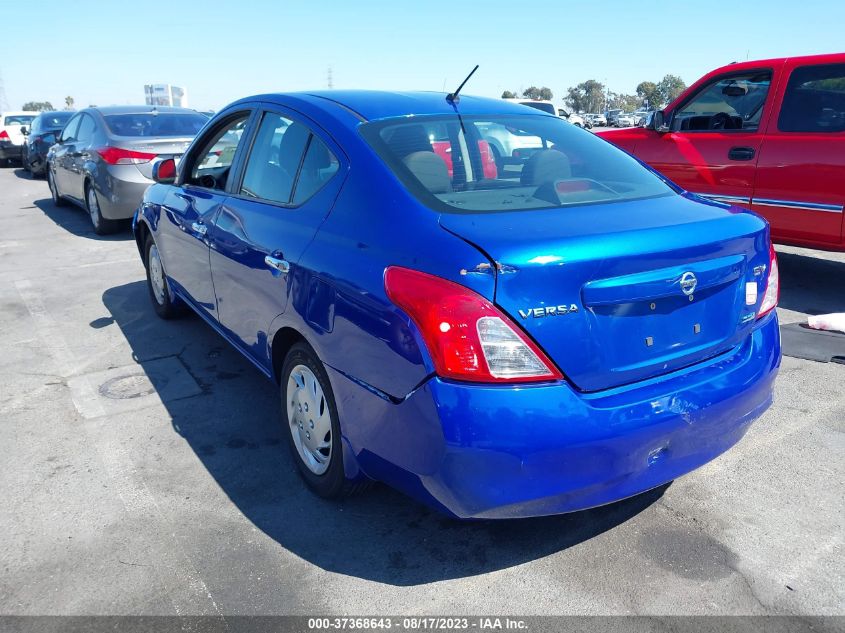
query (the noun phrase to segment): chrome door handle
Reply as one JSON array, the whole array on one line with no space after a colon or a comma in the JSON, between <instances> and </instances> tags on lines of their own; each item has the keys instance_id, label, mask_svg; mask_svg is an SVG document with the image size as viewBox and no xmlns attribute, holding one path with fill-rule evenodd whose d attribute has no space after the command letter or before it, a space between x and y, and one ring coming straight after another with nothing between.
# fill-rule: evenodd
<instances>
[{"instance_id":1,"label":"chrome door handle","mask_svg":"<svg viewBox=\"0 0 845 633\"><path fill-rule=\"evenodd\" d=\"M264 261L269 267L279 271L285 274L289 272L290 268L289 262L285 260L273 257L274 256L266 255Z\"/></svg>"},{"instance_id":2,"label":"chrome door handle","mask_svg":"<svg viewBox=\"0 0 845 633\"><path fill-rule=\"evenodd\" d=\"M191 226L192 230L196 233L203 236L206 235L208 229L206 225L200 222L193 222Z\"/></svg>"}]
</instances>

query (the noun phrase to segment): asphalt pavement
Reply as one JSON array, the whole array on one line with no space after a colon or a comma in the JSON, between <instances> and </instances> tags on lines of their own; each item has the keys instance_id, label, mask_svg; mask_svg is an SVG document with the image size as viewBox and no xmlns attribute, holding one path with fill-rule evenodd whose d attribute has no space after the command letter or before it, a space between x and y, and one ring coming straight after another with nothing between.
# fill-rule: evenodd
<instances>
[{"instance_id":1,"label":"asphalt pavement","mask_svg":"<svg viewBox=\"0 0 845 633\"><path fill-rule=\"evenodd\" d=\"M845 504L845 366L784 358L773 406L729 453L667 487L603 508L562 516L520 521L463 523L447 519L382 486L340 504L316 499L300 483L283 437L276 388L196 316L165 323L150 308L141 261L129 230L108 238L96 237L83 210L53 206L44 180L33 180L19 168L0 170L0 482L0 614L522 614L748 614L845 615L845 569L843 515ZM799 321L811 312L845 311L845 256L800 249L781 249L783 321Z\"/></svg>"}]
</instances>

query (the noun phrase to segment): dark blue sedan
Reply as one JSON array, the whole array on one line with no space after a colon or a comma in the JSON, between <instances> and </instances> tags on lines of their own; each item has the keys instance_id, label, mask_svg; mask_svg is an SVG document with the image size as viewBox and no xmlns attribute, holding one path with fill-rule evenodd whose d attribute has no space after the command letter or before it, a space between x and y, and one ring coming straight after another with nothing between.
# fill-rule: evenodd
<instances>
[{"instance_id":1,"label":"dark blue sedan","mask_svg":"<svg viewBox=\"0 0 845 633\"><path fill-rule=\"evenodd\" d=\"M443 93L328 92L260 95L230 104L208 123L179 162L160 160L133 224L156 313L167 320L190 306L278 386L292 453L305 482L319 495L336 498L373 479L383 481L452 516L501 518L566 512L601 505L651 489L701 466L734 445L769 405L781 355L777 320L778 270L766 222L754 214L685 193L620 150L554 116L500 100L465 97L450 102Z\"/></svg>"}]
</instances>

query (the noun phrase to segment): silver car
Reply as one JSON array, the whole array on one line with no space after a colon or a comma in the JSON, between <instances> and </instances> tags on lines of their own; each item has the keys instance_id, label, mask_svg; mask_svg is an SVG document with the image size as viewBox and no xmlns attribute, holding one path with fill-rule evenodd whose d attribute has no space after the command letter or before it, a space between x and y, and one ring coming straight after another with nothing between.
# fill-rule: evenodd
<instances>
[{"instance_id":1,"label":"silver car","mask_svg":"<svg viewBox=\"0 0 845 633\"><path fill-rule=\"evenodd\" d=\"M55 145L50 148L47 157L47 178L54 203L59 206L71 201L88 211L96 234L107 234L119 228L122 221L132 217L146 189L152 182L152 166L157 158L179 158L208 120L206 115L184 108L153 106L92 107L80 111L65 125Z\"/></svg>"}]
</instances>

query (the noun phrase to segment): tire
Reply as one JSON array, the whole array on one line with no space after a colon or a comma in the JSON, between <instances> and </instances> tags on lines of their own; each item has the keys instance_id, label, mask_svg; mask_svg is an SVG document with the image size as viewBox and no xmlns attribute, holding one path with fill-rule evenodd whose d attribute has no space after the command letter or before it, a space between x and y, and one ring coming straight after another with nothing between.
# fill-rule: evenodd
<instances>
[{"instance_id":1,"label":"tire","mask_svg":"<svg viewBox=\"0 0 845 633\"><path fill-rule=\"evenodd\" d=\"M89 214L94 230L97 235L105 235L113 233L119 228L120 224L118 221L107 219L103 217L100 209L99 200L95 188L89 184L86 184L85 193L86 208Z\"/></svg>"},{"instance_id":2,"label":"tire","mask_svg":"<svg viewBox=\"0 0 845 633\"><path fill-rule=\"evenodd\" d=\"M345 479L342 443L337 408L327 373L321 361L306 343L301 342L293 345L287 355L283 364L280 387L282 422L287 431L290 449L298 470L305 483L318 496L329 499L343 498L368 486L370 480L356 481Z\"/></svg>"},{"instance_id":3,"label":"tire","mask_svg":"<svg viewBox=\"0 0 845 633\"><path fill-rule=\"evenodd\" d=\"M47 176L48 184L51 194L52 199L55 206L60 207L67 206L67 202L64 198L59 195L54 179L53 173L48 164L47 169Z\"/></svg>"},{"instance_id":4,"label":"tire","mask_svg":"<svg viewBox=\"0 0 845 633\"><path fill-rule=\"evenodd\" d=\"M153 239L149 237L145 243L144 254L144 261L146 272L147 286L151 302L156 313L161 319L167 320L172 319L182 314L181 304L172 300L170 290L158 250Z\"/></svg>"}]
</instances>

